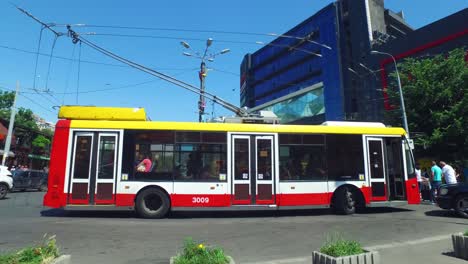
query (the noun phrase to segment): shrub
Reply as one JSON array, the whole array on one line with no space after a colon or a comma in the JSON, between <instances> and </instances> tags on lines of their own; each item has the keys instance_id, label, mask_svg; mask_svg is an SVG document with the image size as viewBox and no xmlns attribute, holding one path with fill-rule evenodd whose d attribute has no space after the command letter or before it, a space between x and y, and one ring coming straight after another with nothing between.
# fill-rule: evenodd
<instances>
[{"instance_id":1,"label":"shrub","mask_svg":"<svg viewBox=\"0 0 468 264\"><path fill-rule=\"evenodd\" d=\"M337 257L353 255L360 254L365 252L359 242L351 240L346 240L340 237L336 236L332 238L328 238L324 245L320 248L320 252L324 254L326 254L330 256Z\"/></svg>"},{"instance_id":2,"label":"shrub","mask_svg":"<svg viewBox=\"0 0 468 264\"><path fill-rule=\"evenodd\" d=\"M191 238L186 238L184 244L183 250L174 260L174 264L225 264L229 262L228 258L224 253L223 249L216 247L208 247L201 243L197 243Z\"/></svg>"},{"instance_id":3,"label":"shrub","mask_svg":"<svg viewBox=\"0 0 468 264\"><path fill-rule=\"evenodd\" d=\"M466 230L463 235L466 236L468 236L468 230Z\"/></svg>"},{"instance_id":4,"label":"shrub","mask_svg":"<svg viewBox=\"0 0 468 264\"><path fill-rule=\"evenodd\" d=\"M32 247L28 247L21 250L17 252L4 255L0 255L0 263L5 264L40 264L47 263L59 256L59 252L58 248L56 244L55 236L48 237L45 234L43 240L38 246Z\"/></svg>"}]
</instances>

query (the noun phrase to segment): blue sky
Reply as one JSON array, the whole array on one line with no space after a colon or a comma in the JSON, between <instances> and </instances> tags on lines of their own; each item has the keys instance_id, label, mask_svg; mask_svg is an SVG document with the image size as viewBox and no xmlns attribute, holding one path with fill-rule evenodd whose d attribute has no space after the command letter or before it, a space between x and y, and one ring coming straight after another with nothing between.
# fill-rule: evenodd
<instances>
[{"instance_id":1,"label":"blue sky","mask_svg":"<svg viewBox=\"0 0 468 264\"><path fill-rule=\"evenodd\" d=\"M29 11L41 20L60 24L77 23L92 25L103 25L181 29L174 31L152 31L115 29L95 27L75 28L78 32L105 34L150 35L159 38L137 38L95 35L89 35L87 39L122 56L197 86L199 82L198 76L199 60L181 55L184 49L179 43L181 39L200 39L188 41L194 50L204 50L205 39L212 37L214 41L210 50L215 53L228 47L232 52L217 57L213 63L209 63L210 70L206 80L206 89L235 104L239 104L239 66L245 53L253 52L260 48L256 41L272 41L269 36L240 35L216 33L188 32L183 30L229 31L265 33L283 33L333 1L320 0L269 1L265 0L251 1L182 1L178 0L164 1L84 0L76 1L54 0L43 1L32 0L10 0L15 4ZM79 72L77 62L54 58L48 72L49 56L39 56L36 78L36 87L39 91L48 88L51 92L38 94L33 90L35 62L40 26L35 22L18 11L7 1L0 1L0 87L14 90L16 81L20 80L22 95L18 99L18 106L27 107L48 120L57 121L57 111L51 107L62 104L76 104L76 92L78 87L78 104L85 105L133 107L144 107L152 120L198 121L197 105L198 96L192 93L121 64L98 53L85 45L81 45L81 62ZM386 0L386 7L394 11L403 10L408 23L416 29L458 11L468 6L468 0L445 1L435 0ZM63 36L57 39L54 55L78 60L79 45L73 45L69 37ZM49 32L43 32L40 53L50 54L54 36ZM216 104L213 111L216 116L231 114ZM210 103L205 110L211 115L213 109ZM26 53L11 49L19 49L34 52ZM64 28L56 28L65 33Z\"/></svg>"}]
</instances>

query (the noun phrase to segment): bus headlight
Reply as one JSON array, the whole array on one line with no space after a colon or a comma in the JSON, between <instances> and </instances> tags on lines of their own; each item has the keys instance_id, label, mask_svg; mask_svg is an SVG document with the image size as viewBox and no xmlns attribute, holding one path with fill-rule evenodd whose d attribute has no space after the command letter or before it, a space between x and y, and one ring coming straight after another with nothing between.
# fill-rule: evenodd
<instances>
[{"instance_id":1,"label":"bus headlight","mask_svg":"<svg viewBox=\"0 0 468 264\"><path fill-rule=\"evenodd\" d=\"M446 188L440 188L439 193L440 196L444 196L444 195L448 194L448 189Z\"/></svg>"}]
</instances>

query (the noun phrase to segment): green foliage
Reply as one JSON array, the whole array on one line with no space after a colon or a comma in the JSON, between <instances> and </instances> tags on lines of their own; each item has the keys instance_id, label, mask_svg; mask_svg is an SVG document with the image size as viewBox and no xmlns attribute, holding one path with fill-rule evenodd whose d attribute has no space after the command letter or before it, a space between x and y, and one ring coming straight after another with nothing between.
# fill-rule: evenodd
<instances>
[{"instance_id":1,"label":"green foliage","mask_svg":"<svg viewBox=\"0 0 468 264\"><path fill-rule=\"evenodd\" d=\"M320 249L320 252L327 255L335 257L348 256L353 255L360 254L365 252L359 242L351 240L346 240L341 237L337 235L331 236L333 237L328 237L326 242L324 244Z\"/></svg>"},{"instance_id":2,"label":"green foliage","mask_svg":"<svg viewBox=\"0 0 468 264\"><path fill-rule=\"evenodd\" d=\"M38 264L47 263L51 260L56 258L59 256L59 252L58 248L56 244L55 236L48 237L45 234L43 241L38 246L26 248L15 253L4 255L0 255L0 263L9 264Z\"/></svg>"},{"instance_id":3,"label":"green foliage","mask_svg":"<svg viewBox=\"0 0 468 264\"><path fill-rule=\"evenodd\" d=\"M465 236L468 236L468 231L467 229L463 235Z\"/></svg>"},{"instance_id":4,"label":"green foliage","mask_svg":"<svg viewBox=\"0 0 468 264\"><path fill-rule=\"evenodd\" d=\"M447 54L426 58L410 58L398 64L400 75L411 136L415 141L417 150L425 150L425 152L437 153L447 160L464 160L468 151L468 66L465 60L465 49L456 49ZM391 85L389 89L390 103L395 106L395 110L387 112L386 123L396 126L401 126L401 114L397 82L395 80L396 75L393 73Z\"/></svg>"},{"instance_id":5,"label":"green foliage","mask_svg":"<svg viewBox=\"0 0 468 264\"><path fill-rule=\"evenodd\" d=\"M224 264L228 263L228 259L221 248L215 247L206 247L203 243L198 244L191 238L187 238L184 243L184 247L182 253L177 256L174 261L175 264Z\"/></svg>"},{"instance_id":6,"label":"green foliage","mask_svg":"<svg viewBox=\"0 0 468 264\"><path fill-rule=\"evenodd\" d=\"M42 135L38 135L32 142L32 145L37 148L41 148L43 149L50 144L50 140Z\"/></svg>"}]
</instances>

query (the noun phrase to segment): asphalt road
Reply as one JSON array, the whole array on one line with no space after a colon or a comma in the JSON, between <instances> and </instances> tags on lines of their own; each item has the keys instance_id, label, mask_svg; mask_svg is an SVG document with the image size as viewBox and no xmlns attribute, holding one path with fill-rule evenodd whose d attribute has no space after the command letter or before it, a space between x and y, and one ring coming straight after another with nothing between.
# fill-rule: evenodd
<instances>
[{"instance_id":1,"label":"asphalt road","mask_svg":"<svg viewBox=\"0 0 468 264\"><path fill-rule=\"evenodd\" d=\"M300 263L322 245L327 236L338 233L345 237L357 240L367 247L383 245L384 250L395 250L392 245L405 245L411 241L431 239L468 229L468 220L459 218L453 212L441 210L434 206L428 205L406 206L402 208L380 208L368 209L362 213L349 216L337 216L326 210L291 211L283 212L175 213L167 219L157 220L138 219L132 212L65 212L61 210L52 210L42 207L43 192L18 192L9 194L5 200L0 200L0 253L15 250L41 240L44 234L55 234L63 253L72 255L73 263L168 263L169 257L175 255L182 245L184 238L190 237L206 243L223 247L229 255L233 256L237 263L253 263L284 260L280 263L293 263L295 258ZM411 250L406 247L402 247L408 256L408 263L418 263L411 260ZM448 256L444 256L437 251L429 253L454 260ZM398 250L390 254L400 254ZM383 264L390 263L387 259Z\"/></svg>"}]
</instances>

